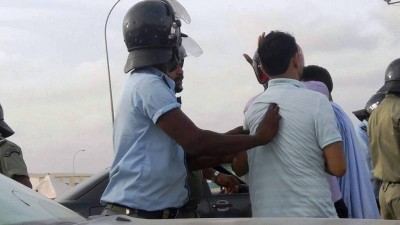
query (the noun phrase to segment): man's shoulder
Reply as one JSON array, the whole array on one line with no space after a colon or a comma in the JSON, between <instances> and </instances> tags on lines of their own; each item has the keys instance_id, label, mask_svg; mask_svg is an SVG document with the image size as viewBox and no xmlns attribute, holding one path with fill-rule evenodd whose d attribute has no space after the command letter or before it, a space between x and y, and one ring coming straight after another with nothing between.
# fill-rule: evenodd
<instances>
[{"instance_id":1,"label":"man's shoulder","mask_svg":"<svg viewBox=\"0 0 400 225\"><path fill-rule=\"evenodd\" d=\"M132 74L132 81L138 90L147 91L155 89L156 90L160 88L167 88L168 90L168 83L165 77L162 75L154 73L151 73L147 71L141 71L143 72L139 72Z\"/></svg>"},{"instance_id":2,"label":"man's shoulder","mask_svg":"<svg viewBox=\"0 0 400 225\"><path fill-rule=\"evenodd\" d=\"M19 146L12 142L6 139L2 139L4 140L0 140L0 153L2 157L6 157L7 158L15 154L20 156L22 153L21 149Z\"/></svg>"}]
</instances>

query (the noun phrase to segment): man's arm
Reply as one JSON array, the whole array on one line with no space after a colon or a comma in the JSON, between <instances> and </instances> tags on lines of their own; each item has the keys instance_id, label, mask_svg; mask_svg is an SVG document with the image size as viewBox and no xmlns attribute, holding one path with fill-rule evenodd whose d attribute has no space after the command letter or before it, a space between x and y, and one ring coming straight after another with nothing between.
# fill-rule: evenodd
<instances>
[{"instance_id":1,"label":"man's arm","mask_svg":"<svg viewBox=\"0 0 400 225\"><path fill-rule=\"evenodd\" d=\"M240 183L238 179L234 176L221 173L217 173L219 174L215 176L215 170L212 168L206 168L202 170L203 172L203 176L205 179L212 180L218 185L224 187L225 191L225 193L229 193L227 194L238 192Z\"/></svg>"},{"instance_id":2,"label":"man's arm","mask_svg":"<svg viewBox=\"0 0 400 225\"><path fill-rule=\"evenodd\" d=\"M238 155L235 154L230 154L232 155L220 156L209 156L191 157L189 154L187 158L188 169L191 171L212 167L225 163L232 163L233 159ZM225 133L226 134L232 135L243 134L249 134L249 131L245 130L244 131L242 126L239 126Z\"/></svg>"},{"instance_id":3,"label":"man's arm","mask_svg":"<svg viewBox=\"0 0 400 225\"><path fill-rule=\"evenodd\" d=\"M32 185L29 179L30 178L24 175L13 175L12 178L13 179L18 182L30 188L32 188Z\"/></svg>"},{"instance_id":4,"label":"man's arm","mask_svg":"<svg viewBox=\"0 0 400 225\"><path fill-rule=\"evenodd\" d=\"M189 154L193 156L206 155L210 156L227 155L240 152L257 146L266 144L271 141L274 136L278 133L279 127L279 107L275 104L271 104L265 116L258 126L257 131L255 135L228 135L200 129L178 108L171 110L160 117L156 124L181 146Z\"/></svg>"},{"instance_id":5,"label":"man's arm","mask_svg":"<svg viewBox=\"0 0 400 225\"><path fill-rule=\"evenodd\" d=\"M342 142L335 142L333 143L328 145L323 148L323 152L325 160L325 168L326 172L334 176L335 176L339 177L344 175L346 171L346 161L344 155L342 146Z\"/></svg>"},{"instance_id":6,"label":"man's arm","mask_svg":"<svg viewBox=\"0 0 400 225\"><path fill-rule=\"evenodd\" d=\"M247 158L247 151L243 151L243 152L238 153L232 162L232 168L236 175L240 177L248 173L249 170Z\"/></svg>"}]
</instances>

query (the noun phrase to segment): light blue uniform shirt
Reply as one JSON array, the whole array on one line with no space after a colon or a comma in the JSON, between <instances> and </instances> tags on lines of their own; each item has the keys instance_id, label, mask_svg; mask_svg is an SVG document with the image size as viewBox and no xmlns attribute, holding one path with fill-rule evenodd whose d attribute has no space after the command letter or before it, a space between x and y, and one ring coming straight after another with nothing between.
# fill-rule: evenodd
<instances>
[{"instance_id":1,"label":"light blue uniform shirt","mask_svg":"<svg viewBox=\"0 0 400 225\"><path fill-rule=\"evenodd\" d=\"M127 80L123 91L114 126L114 142L115 158L110 169L110 181L101 199L102 204L115 203L138 209L151 211L174 207L180 207L188 200L188 190L186 186L187 173L184 149L156 125L157 120L165 113L180 106L176 99L174 91L175 85L173 80L155 68L149 67L148 68L133 72Z\"/></svg>"},{"instance_id":2,"label":"light blue uniform shirt","mask_svg":"<svg viewBox=\"0 0 400 225\"><path fill-rule=\"evenodd\" d=\"M357 137L361 145L361 146L364 150L367 163L373 190L374 191L375 199L379 199L379 192L382 181L378 179L374 178L373 172L373 168L371 154L371 149L370 151L368 132L367 133L368 122L364 119L359 125L355 126Z\"/></svg>"},{"instance_id":3,"label":"light blue uniform shirt","mask_svg":"<svg viewBox=\"0 0 400 225\"><path fill-rule=\"evenodd\" d=\"M314 91L306 89L303 83L293 79L274 79L269 82L269 88L256 99L245 114L245 125L250 129L250 133L254 134L259 124L270 104L275 102L280 108L279 113L281 117L280 128L277 136L267 145L257 147L248 151L249 173L249 183L253 217L337 217L332 200L324 164L323 148L330 144L341 140L332 108L326 96Z\"/></svg>"}]
</instances>

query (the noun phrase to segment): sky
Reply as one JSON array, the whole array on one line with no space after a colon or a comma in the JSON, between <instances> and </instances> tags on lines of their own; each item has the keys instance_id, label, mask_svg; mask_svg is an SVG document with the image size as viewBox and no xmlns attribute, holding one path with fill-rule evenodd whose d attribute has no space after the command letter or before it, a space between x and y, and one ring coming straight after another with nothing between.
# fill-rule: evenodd
<instances>
[{"instance_id":1,"label":"sky","mask_svg":"<svg viewBox=\"0 0 400 225\"><path fill-rule=\"evenodd\" d=\"M291 0L283 1L261 0L238 1L226 0L180 0L192 18L191 24L183 24L182 31L192 37L203 49L203 56L186 58L184 69L185 73L182 109L198 127L219 132L224 132L242 124L244 106L248 100L263 90L256 80L252 69L243 58L242 53L253 54L256 49L258 35L264 31L279 30L291 33L303 49L306 65L318 65L328 69L333 79L333 99L347 112L354 123L359 123L351 111L363 108L368 99L383 85L385 71L390 62L399 57L400 45L398 39L400 32L400 5L388 5L382 0L337 0L333 1L307 0L299 1ZM104 37L105 23L109 11L115 2L114 0L16 0L0 2L0 100L3 107L6 121L16 133L8 139L21 146L29 173L40 173L73 172L74 167L77 173L95 173L111 165L113 157L111 108ZM122 36L122 19L129 8L138 1L130 0L121 0L112 12L107 25L107 34L114 108L118 107L121 90L128 75L122 71L128 54Z\"/></svg>"}]
</instances>

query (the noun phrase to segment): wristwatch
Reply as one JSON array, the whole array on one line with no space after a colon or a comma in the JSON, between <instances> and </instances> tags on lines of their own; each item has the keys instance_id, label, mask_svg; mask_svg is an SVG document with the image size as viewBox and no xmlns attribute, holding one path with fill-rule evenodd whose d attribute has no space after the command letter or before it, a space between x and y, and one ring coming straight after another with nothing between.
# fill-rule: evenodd
<instances>
[{"instance_id":1,"label":"wristwatch","mask_svg":"<svg viewBox=\"0 0 400 225\"><path fill-rule=\"evenodd\" d=\"M213 175L211 179L215 184L216 182L217 177L220 173L220 172L216 170Z\"/></svg>"}]
</instances>

